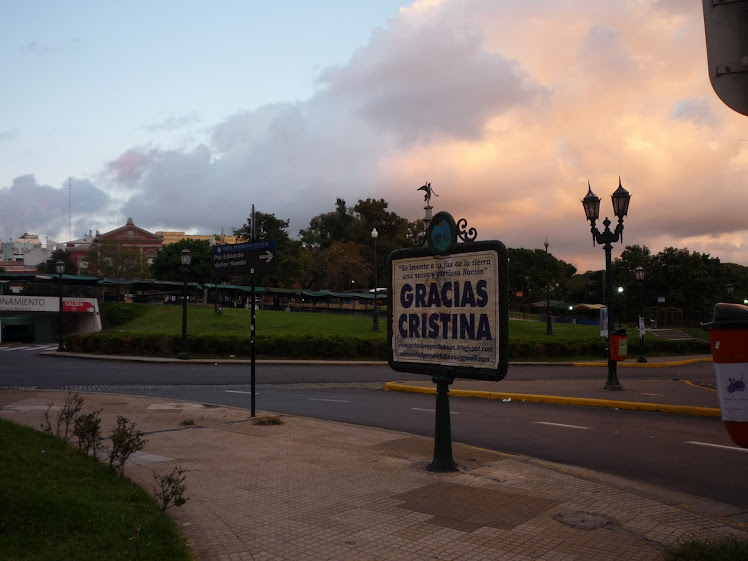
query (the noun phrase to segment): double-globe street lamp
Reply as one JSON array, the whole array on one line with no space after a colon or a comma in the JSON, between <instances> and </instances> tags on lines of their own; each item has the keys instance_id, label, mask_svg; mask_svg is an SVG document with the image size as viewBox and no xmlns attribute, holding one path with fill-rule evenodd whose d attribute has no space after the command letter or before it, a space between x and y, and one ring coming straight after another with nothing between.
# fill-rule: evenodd
<instances>
[{"instance_id":1,"label":"double-globe street lamp","mask_svg":"<svg viewBox=\"0 0 748 561\"><path fill-rule=\"evenodd\" d=\"M59 297L58 324L58 345L57 352L65 352L63 333L63 286L62 281L65 268L65 263L61 260L57 260L55 263L55 270L58 275Z\"/></svg>"},{"instance_id":2,"label":"double-globe street lamp","mask_svg":"<svg viewBox=\"0 0 748 561\"><path fill-rule=\"evenodd\" d=\"M184 360L188 359L187 346L187 286L189 267L191 263L191 253L189 249L186 248L181 251L180 255L183 272L182 310L182 324L181 349L177 358Z\"/></svg>"},{"instance_id":3,"label":"double-globe street lamp","mask_svg":"<svg viewBox=\"0 0 748 561\"><path fill-rule=\"evenodd\" d=\"M644 337L645 329L646 329L644 317L644 283L645 269L640 265L635 268L634 272L637 283L639 287L640 305L639 321L640 345L640 355L637 360L638 363L646 363L647 361L645 356Z\"/></svg>"},{"instance_id":4,"label":"double-globe street lamp","mask_svg":"<svg viewBox=\"0 0 748 561\"><path fill-rule=\"evenodd\" d=\"M615 327L615 318L613 300L613 285L611 256L612 244L622 240L623 227L623 219L627 214L631 196L622 186L619 175L619 186L611 196L614 215L619 219L614 231L610 230L611 221L606 217L602 224L606 227L601 233L594 223L599 219L600 199L591 191L591 187L588 181L588 192L582 201L586 217L590 222L593 241L593 247L596 243L604 246L606 262L606 299L608 310L608 376L603 390L621 390L622 388L617 376L617 363L611 358L610 333Z\"/></svg>"},{"instance_id":5,"label":"double-globe street lamp","mask_svg":"<svg viewBox=\"0 0 748 561\"><path fill-rule=\"evenodd\" d=\"M379 321L378 296L377 287L378 287L377 264L377 257L376 244L378 236L378 231L374 227L371 233L373 239L374 247L374 299L373 326L373 331L380 331Z\"/></svg>"},{"instance_id":6,"label":"double-globe street lamp","mask_svg":"<svg viewBox=\"0 0 748 561\"><path fill-rule=\"evenodd\" d=\"M548 254L549 241L547 235L544 242L545 250L546 281L546 319L547 317L546 335L552 336L553 332L551 312L550 305L550 279L549 275Z\"/></svg>"}]
</instances>

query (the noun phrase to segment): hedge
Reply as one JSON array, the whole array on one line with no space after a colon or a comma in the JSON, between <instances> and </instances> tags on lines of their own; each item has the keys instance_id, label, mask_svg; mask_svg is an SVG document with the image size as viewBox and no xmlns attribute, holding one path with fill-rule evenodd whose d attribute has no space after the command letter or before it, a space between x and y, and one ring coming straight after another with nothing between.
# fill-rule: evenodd
<instances>
[{"instance_id":1,"label":"hedge","mask_svg":"<svg viewBox=\"0 0 748 561\"><path fill-rule=\"evenodd\" d=\"M382 338L375 339L340 335L257 335L255 349L257 358L300 359L377 360L387 360L387 341ZM69 351L99 354L150 356L175 356L181 350L181 337L173 335L131 332L102 332L84 335L76 334L65 336L66 347ZM567 339L557 336L550 339L509 339L509 360L521 361L529 360L568 359L598 357L605 357L605 340L598 337L586 339ZM187 335L187 344L190 355L220 358L250 356L250 337L243 334L216 334ZM698 339L680 340L674 341L647 337L645 354L687 355L696 353L709 354L710 349L708 341ZM639 355L639 340L629 337L629 356Z\"/></svg>"}]
</instances>

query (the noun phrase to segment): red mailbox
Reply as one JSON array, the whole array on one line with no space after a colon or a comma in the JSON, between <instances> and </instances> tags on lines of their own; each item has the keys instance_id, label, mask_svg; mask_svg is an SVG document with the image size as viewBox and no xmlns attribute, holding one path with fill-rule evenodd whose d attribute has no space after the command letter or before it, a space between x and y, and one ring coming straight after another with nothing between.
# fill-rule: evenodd
<instances>
[{"instance_id":1,"label":"red mailbox","mask_svg":"<svg viewBox=\"0 0 748 561\"><path fill-rule=\"evenodd\" d=\"M748 376L748 306L736 304L719 303L715 305L713 321L703 325L709 331L716 383L721 410L721 416L726 429L733 442L741 447L748 448L748 391L746 391L746 383Z\"/></svg>"},{"instance_id":2,"label":"red mailbox","mask_svg":"<svg viewBox=\"0 0 748 561\"><path fill-rule=\"evenodd\" d=\"M622 329L620 330L609 332L610 359L614 361L624 361L627 357L627 331Z\"/></svg>"}]
</instances>

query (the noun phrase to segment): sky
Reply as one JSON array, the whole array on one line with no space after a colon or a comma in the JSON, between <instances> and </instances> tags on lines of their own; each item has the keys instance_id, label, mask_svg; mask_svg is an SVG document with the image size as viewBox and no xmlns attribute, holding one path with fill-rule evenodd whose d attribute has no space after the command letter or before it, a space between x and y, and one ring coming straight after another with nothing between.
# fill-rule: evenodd
<instances>
[{"instance_id":1,"label":"sky","mask_svg":"<svg viewBox=\"0 0 748 561\"><path fill-rule=\"evenodd\" d=\"M590 188L602 199L600 220L613 214L609 196L621 184L632 194L622 244L613 247L614 259L627 244L647 245L654 254L667 247L685 248L748 266L745 244L748 237L748 122L718 99L709 83L701 2L694 0L419 0L215 1L172 0L119 2L36 0L0 0L0 73L0 239L7 241L26 232L62 242L119 227L130 217L140 228L208 234L243 226L252 208L289 220L293 237L317 214L333 211L337 197L353 206L361 198L385 199L396 214L414 220L424 217L423 183L432 183L434 213L445 210L477 230L479 240L498 239L511 248L543 249L547 235L550 253L583 271L604 268L604 252L594 244L580 201Z\"/></svg>"}]
</instances>

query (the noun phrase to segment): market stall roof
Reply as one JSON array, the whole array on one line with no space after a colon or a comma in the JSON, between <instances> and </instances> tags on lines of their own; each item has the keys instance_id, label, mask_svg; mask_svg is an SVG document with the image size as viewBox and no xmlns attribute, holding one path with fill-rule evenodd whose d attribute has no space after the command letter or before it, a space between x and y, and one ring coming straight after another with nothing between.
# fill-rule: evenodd
<instances>
[{"instance_id":1,"label":"market stall roof","mask_svg":"<svg viewBox=\"0 0 748 561\"><path fill-rule=\"evenodd\" d=\"M568 310L569 304L563 301L555 300L550 300L550 307L553 311L553 309L564 310ZM532 307L545 309L547 304L546 300L541 300L543 301L538 301L531 304Z\"/></svg>"},{"instance_id":2,"label":"market stall roof","mask_svg":"<svg viewBox=\"0 0 748 561\"><path fill-rule=\"evenodd\" d=\"M606 307L606 305L602 304L595 304L581 303L583 304L578 304L574 306L574 310L585 310L592 311L599 310Z\"/></svg>"}]
</instances>

